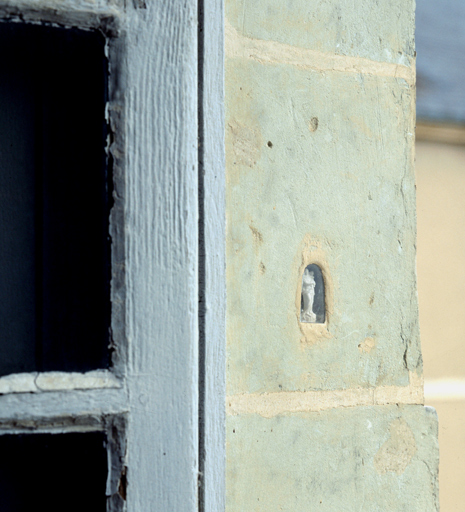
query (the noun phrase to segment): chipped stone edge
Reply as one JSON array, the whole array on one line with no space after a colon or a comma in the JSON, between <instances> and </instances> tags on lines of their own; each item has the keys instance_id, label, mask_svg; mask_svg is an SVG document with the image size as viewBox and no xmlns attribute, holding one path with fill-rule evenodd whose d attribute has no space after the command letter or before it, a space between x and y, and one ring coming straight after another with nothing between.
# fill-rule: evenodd
<instances>
[{"instance_id":1,"label":"chipped stone edge","mask_svg":"<svg viewBox=\"0 0 465 512\"><path fill-rule=\"evenodd\" d=\"M350 407L401 404L410 405L424 405L423 378L414 372L409 372L409 386L383 386L372 388L355 388L343 390L329 390L281 392L266 393L240 394L227 397L227 414L233 416L245 414L257 414L267 418L283 414L309 412L316 412L341 407Z\"/></svg>"},{"instance_id":2,"label":"chipped stone edge","mask_svg":"<svg viewBox=\"0 0 465 512\"><path fill-rule=\"evenodd\" d=\"M84 373L48 372L40 373L36 372L30 373L21 373L0 377L0 395L15 393L38 393L50 391L77 390L115 388L121 388L122 384L110 370L97 370Z\"/></svg>"}]
</instances>

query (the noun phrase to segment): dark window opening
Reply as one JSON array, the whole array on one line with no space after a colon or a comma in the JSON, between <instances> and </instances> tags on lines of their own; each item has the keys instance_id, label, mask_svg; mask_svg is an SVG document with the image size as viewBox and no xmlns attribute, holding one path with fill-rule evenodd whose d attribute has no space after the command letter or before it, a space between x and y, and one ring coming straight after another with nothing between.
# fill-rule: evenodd
<instances>
[{"instance_id":1,"label":"dark window opening","mask_svg":"<svg viewBox=\"0 0 465 512\"><path fill-rule=\"evenodd\" d=\"M99 433L40 434L0 435L0 451L2 455L2 463L0 467L0 508L2 512L29 512L35 510L44 510L48 512L106 512L107 451L105 445L105 434Z\"/></svg>"},{"instance_id":2,"label":"dark window opening","mask_svg":"<svg viewBox=\"0 0 465 512\"><path fill-rule=\"evenodd\" d=\"M108 63L105 57L105 39L101 32L4 22L0 24L0 346L0 375L29 371L85 371L109 366L110 286L110 262L109 213L111 206L111 185L105 149L107 134L105 115L108 85Z\"/></svg>"}]
</instances>

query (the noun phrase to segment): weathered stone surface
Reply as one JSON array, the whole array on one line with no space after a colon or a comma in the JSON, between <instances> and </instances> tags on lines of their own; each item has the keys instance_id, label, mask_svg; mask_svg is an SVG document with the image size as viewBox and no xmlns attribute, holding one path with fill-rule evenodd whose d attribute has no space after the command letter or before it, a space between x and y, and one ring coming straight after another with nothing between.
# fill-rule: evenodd
<instances>
[{"instance_id":1,"label":"weathered stone surface","mask_svg":"<svg viewBox=\"0 0 465 512\"><path fill-rule=\"evenodd\" d=\"M297 414L266 419L257 415L233 416L228 417L227 469L227 512L259 511L316 512L434 512L438 510L437 468L438 461L437 418L434 409L417 406L384 406L374 407L340 408L320 413Z\"/></svg>"},{"instance_id":2,"label":"weathered stone surface","mask_svg":"<svg viewBox=\"0 0 465 512\"><path fill-rule=\"evenodd\" d=\"M226 58L227 341L228 345L227 512L259 511L320 512L437 512L437 418L434 411L419 405L377 405L373 404L422 403L422 367L418 328L415 265L415 191L413 165L414 119L414 85L413 0L385 3L288 0L226 1ZM312 263L322 270L325 296L325 314L318 322L313 307L318 285L302 274Z\"/></svg>"},{"instance_id":3,"label":"weathered stone surface","mask_svg":"<svg viewBox=\"0 0 465 512\"><path fill-rule=\"evenodd\" d=\"M351 1L332 2L328 1L288 0L237 0L226 2L226 18L238 32L247 37L274 41L324 52L329 52L342 55L364 57L379 61L409 65L414 53L414 0L395 0L375 3L371 0L360 0L355 4Z\"/></svg>"},{"instance_id":4,"label":"weathered stone surface","mask_svg":"<svg viewBox=\"0 0 465 512\"><path fill-rule=\"evenodd\" d=\"M342 389L360 386L407 386L409 370L421 373L421 359L418 333L415 265L415 200L413 162L413 112L414 90L401 78L302 70L286 64L266 65L246 59L228 59L226 64L227 239L228 330L228 394L283 390ZM303 269L310 263L318 263L324 274L327 312L325 324L300 323L300 291Z\"/></svg>"}]
</instances>

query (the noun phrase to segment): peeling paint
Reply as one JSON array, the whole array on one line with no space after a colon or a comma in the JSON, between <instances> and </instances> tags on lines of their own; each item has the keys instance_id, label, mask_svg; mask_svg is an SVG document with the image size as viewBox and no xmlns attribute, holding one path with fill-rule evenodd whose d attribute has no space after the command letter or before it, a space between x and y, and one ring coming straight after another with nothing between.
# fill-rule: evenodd
<instances>
[{"instance_id":1,"label":"peeling paint","mask_svg":"<svg viewBox=\"0 0 465 512\"><path fill-rule=\"evenodd\" d=\"M415 438L411 429L404 419L400 418L393 421L389 427L390 437L381 447L374 459L374 466L379 474L384 474L390 472L394 472L399 475L404 472L417 450Z\"/></svg>"},{"instance_id":2,"label":"peeling paint","mask_svg":"<svg viewBox=\"0 0 465 512\"><path fill-rule=\"evenodd\" d=\"M233 151L235 156L236 164L242 164L247 166L253 168L256 163L260 153L260 149L262 144L262 140L260 134L255 130L249 126L245 126L237 121L231 121L228 125L232 138Z\"/></svg>"},{"instance_id":3,"label":"peeling paint","mask_svg":"<svg viewBox=\"0 0 465 512\"><path fill-rule=\"evenodd\" d=\"M56 372L13 374L6 376L0 378L0 394L33 392L36 393L48 391L87 389L117 388L121 388L122 385L118 378L110 371L106 370L97 370L85 373L63 372Z\"/></svg>"},{"instance_id":4,"label":"peeling paint","mask_svg":"<svg viewBox=\"0 0 465 512\"><path fill-rule=\"evenodd\" d=\"M369 354L376 346L376 340L372 337L367 337L363 342L358 345L360 352Z\"/></svg>"}]
</instances>

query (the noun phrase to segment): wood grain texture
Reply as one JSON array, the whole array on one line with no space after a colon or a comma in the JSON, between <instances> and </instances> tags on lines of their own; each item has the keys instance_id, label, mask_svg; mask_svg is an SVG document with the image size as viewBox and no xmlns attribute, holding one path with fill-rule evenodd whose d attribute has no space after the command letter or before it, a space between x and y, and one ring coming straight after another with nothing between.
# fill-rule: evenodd
<instances>
[{"instance_id":1,"label":"wood grain texture","mask_svg":"<svg viewBox=\"0 0 465 512\"><path fill-rule=\"evenodd\" d=\"M225 183L224 122L224 8L223 0L203 0L202 19L201 18L203 41L200 47L201 71L203 75L201 79L202 89L200 94L202 114L200 118L202 134L202 157L203 198L204 288L204 350L200 352L203 356L203 402L201 456L203 460L201 466L202 474L201 512L219 512L225 509L225 345L225 320L226 298L225 269Z\"/></svg>"},{"instance_id":2,"label":"wood grain texture","mask_svg":"<svg viewBox=\"0 0 465 512\"><path fill-rule=\"evenodd\" d=\"M77 2L66 0L62 10L51 11L46 1L39 6L26 2L20 12L28 19L54 21L58 15L64 24L102 27L109 38L110 84L109 120L113 137L108 150L113 160L115 206L112 211L111 232L113 243L112 330L115 349L113 370L123 383L121 389L89 389L0 395L0 427L3 432L33 429L55 432L104 430L113 436L113 424L128 444L111 452L128 466L125 511L169 511L224 510L225 295L224 214L223 0L205 0L200 30L204 34L200 61L198 51L198 2L182 0L125 3L124 10L99 5L82 13ZM203 349L199 360L199 280L203 288ZM199 445L203 445L204 486L198 499ZM199 443L199 368L202 372L202 443ZM202 275L199 279L199 220L201 224L203 256ZM0 10L13 18L19 11L9 1ZM202 151L199 155L198 124L201 118Z\"/></svg>"},{"instance_id":3,"label":"wood grain texture","mask_svg":"<svg viewBox=\"0 0 465 512\"><path fill-rule=\"evenodd\" d=\"M197 6L195 1L177 0L167 1L149 1L144 9L133 9L127 13L127 72L128 86L126 90L127 135L126 230L127 328L129 348L128 382L130 409L128 432L128 482L127 507L129 511L193 511L197 509L198 451L198 241L197 98Z\"/></svg>"},{"instance_id":4,"label":"wood grain texture","mask_svg":"<svg viewBox=\"0 0 465 512\"><path fill-rule=\"evenodd\" d=\"M58 391L34 394L28 393L9 394L0 396L0 423L8 423L13 424L20 420L28 420L31 426L40 425L45 419L48 423L56 419L67 417L75 420L80 417L87 417L92 416L97 417L127 413L128 408L127 403L127 392L123 389L96 389L90 390Z\"/></svg>"}]
</instances>

